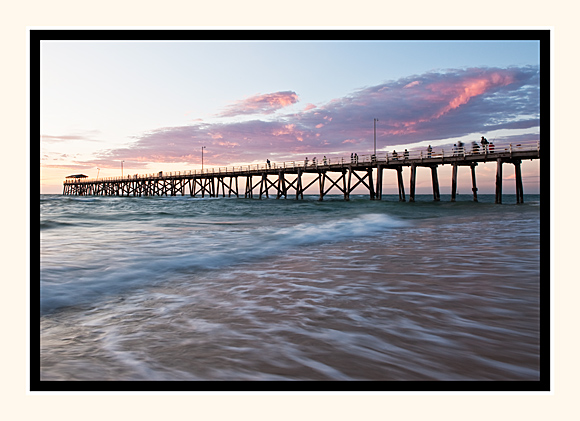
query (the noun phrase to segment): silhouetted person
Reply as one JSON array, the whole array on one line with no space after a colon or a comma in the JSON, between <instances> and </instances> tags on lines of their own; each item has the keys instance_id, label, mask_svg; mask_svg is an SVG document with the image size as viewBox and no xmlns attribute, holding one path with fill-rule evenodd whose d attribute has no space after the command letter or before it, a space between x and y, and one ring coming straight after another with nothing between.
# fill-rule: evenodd
<instances>
[{"instance_id":1,"label":"silhouetted person","mask_svg":"<svg viewBox=\"0 0 580 421\"><path fill-rule=\"evenodd\" d=\"M486 152L487 154L488 150L488 146L489 142L487 140L483 135L481 138L481 140L482 150Z\"/></svg>"}]
</instances>

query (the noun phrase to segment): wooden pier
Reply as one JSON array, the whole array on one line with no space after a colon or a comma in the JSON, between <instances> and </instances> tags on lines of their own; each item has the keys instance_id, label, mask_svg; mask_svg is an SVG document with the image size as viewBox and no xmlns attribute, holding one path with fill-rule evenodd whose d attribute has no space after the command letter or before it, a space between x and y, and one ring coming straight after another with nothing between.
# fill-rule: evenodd
<instances>
[{"instance_id":1,"label":"wooden pier","mask_svg":"<svg viewBox=\"0 0 580 421\"><path fill-rule=\"evenodd\" d=\"M402 171L404 167L410 167L410 182L409 201L415 201L416 167L427 167L431 169L433 196L434 201L440 201L439 182L437 170L440 165L452 165L451 202L456 200L458 166L468 166L471 170L473 200L477 202L476 168L479 162L497 162L495 203L502 203L502 188L503 164L513 164L515 168L516 198L517 203L523 203L523 187L521 171L521 160L540 159L540 147L538 143L496 146L491 150L441 150L389 153L376 157L372 155L323 159L316 161L298 161L196 170L95 179L87 179L82 174L70 176L64 181L63 195L92 195L115 196L184 196L188 194L192 197L219 197L221 192L221 197L241 197L239 178L244 180L243 198L270 198L270 190L277 199L291 197L302 200L306 189L318 184L319 201L333 188L337 188L348 201L353 190L361 185L367 188L371 200L381 200L384 170L396 171L400 202L406 200ZM311 174L315 177L307 183L303 178L304 174Z\"/></svg>"}]
</instances>

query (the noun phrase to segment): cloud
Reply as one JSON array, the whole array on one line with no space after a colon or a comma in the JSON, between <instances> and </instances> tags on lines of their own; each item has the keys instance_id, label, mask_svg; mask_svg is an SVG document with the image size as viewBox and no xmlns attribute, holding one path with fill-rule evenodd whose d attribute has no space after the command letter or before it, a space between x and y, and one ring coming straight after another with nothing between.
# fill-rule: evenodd
<instances>
[{"instance_id":1,"label":"cloud","mask_svg":"<svg viewBox=\"0 0 580 421\"><path fill-rule=\"evenodd\" d=\"M532 129L539 126L539 69L534 67L452 69L442 72L431 72L367 87L313 108L308 106L300 112L278 116L267 121L258 118L242 122L196 123L186 126L166 127L142 134L130 148L112 150L100 154L93 163L98 166L124 159L144 166L148 163L182 163L187 166L201 164L201 147L205 145L204 158L207 165L228 165L235 163L259 161L275 156L277 160L303 159L306 155L356 152L360 154L371 151L373 147L373 118L377 118L377 146L379 150L394 145L408 145L427 140L431 142L467 136L479 137L493 130ZM297 94L289 91L252 97L230 106L222 115L267 114L297 101Z\"/></svg>"},{"instance_id":2,"label":"cloud","mask_svg":"<svg viewBox=\"0 0 580 421\"><path fill-rule=\"evenodd\" d=\"M285 91L267 94L257 95L235 103L226 107L226 109L218 116L225 117L231 117L240 115L261 114L270 114L280 109L298 102L298 96L295 92L289 91Z\"/></svg>"},{"instance_id":3,"label":"cloud","mask_svg":"<svg viewBox=\"0 0 580 421\"><path fill-rule=\"evenodd\" d=\"M45 168L55 169L78 170L86 170L95 169L92 165L84 163L85 164L55 164L57 165L51 164L43 164L42 167Z\"/></svg>"},{"instance_id":4,"label":"cloud","mask_svg":"<svg viewBox=\"0 0 580 421\"><path fill-rule=\"evenodd\" d=\"M49 135L41 135L41 142L53 143L71 141L87 141L100 142L100 140L97 140L85 135L61 135L57 136Z\"/></svg>"},{"instance_id":5,"label":"cloud","mask_svg":"<svg viewBox=\"0 0 580 421\"><path fill-rule=\"evenodd\" d=\"M413 87L418 85L422 82L416 81L412 81L414 82L411 82L404 86L405 89Z\"/></svg>"}]
</instances>

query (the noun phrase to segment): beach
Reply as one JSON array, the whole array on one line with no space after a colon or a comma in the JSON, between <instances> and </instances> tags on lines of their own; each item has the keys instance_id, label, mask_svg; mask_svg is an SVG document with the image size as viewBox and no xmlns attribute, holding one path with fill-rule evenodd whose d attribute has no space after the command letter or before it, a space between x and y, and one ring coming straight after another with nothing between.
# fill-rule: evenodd
<instances>
[{"instance_id":1,"label":"beach","mask_svg":"<svg viewBox=\"0 0 580 421\"><path fill-rule=\"evenodd\" d=\"M269 381L334 380L342 381L365 380L402 381L425 380L538 380L540 371L540 195L529 195L521 206L504 199L504 205L493 205L493 195L480 195L478 204L465 195L453 204L445 196L437 203L428 195L419 195L416 203L400 203L393 195L376 202L360 195L345 203L338 197L319 203L314 196L296 200L195 199L184 197L119 198L42 195L41 200L40 359L41 380L265 380Z\"/></svg>"}]
</instances>

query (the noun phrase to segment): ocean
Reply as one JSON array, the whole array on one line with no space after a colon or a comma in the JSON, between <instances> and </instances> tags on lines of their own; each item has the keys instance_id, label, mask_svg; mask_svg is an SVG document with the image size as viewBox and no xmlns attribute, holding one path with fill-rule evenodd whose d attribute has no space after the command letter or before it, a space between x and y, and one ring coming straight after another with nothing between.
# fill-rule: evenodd
<instances>
[{"instance_id":1,"label":"ocean","mask_svg":"<svg viewBox=\"0 0 580 421\"><path fill-rule=\"evenodd\" d=\"M168 197L40 196L40 380L62 381L89 380L118 381L240 381L369 380L392 381L534 381L540 378L540 195L526 195L524 204L515 205L515 196L506 194L501 205L494 204L494 195L480 195L477 204L467 194L452 203L448 194L435 203L430 195L417 195L415 203L400 203L397 196L385 195L382 201L370 201L367 196L354 196L347 202L338 197L304 196L304 200ZM31 274L31 289L36 288L35 273Z\"/></svg>"}]
</instances>

